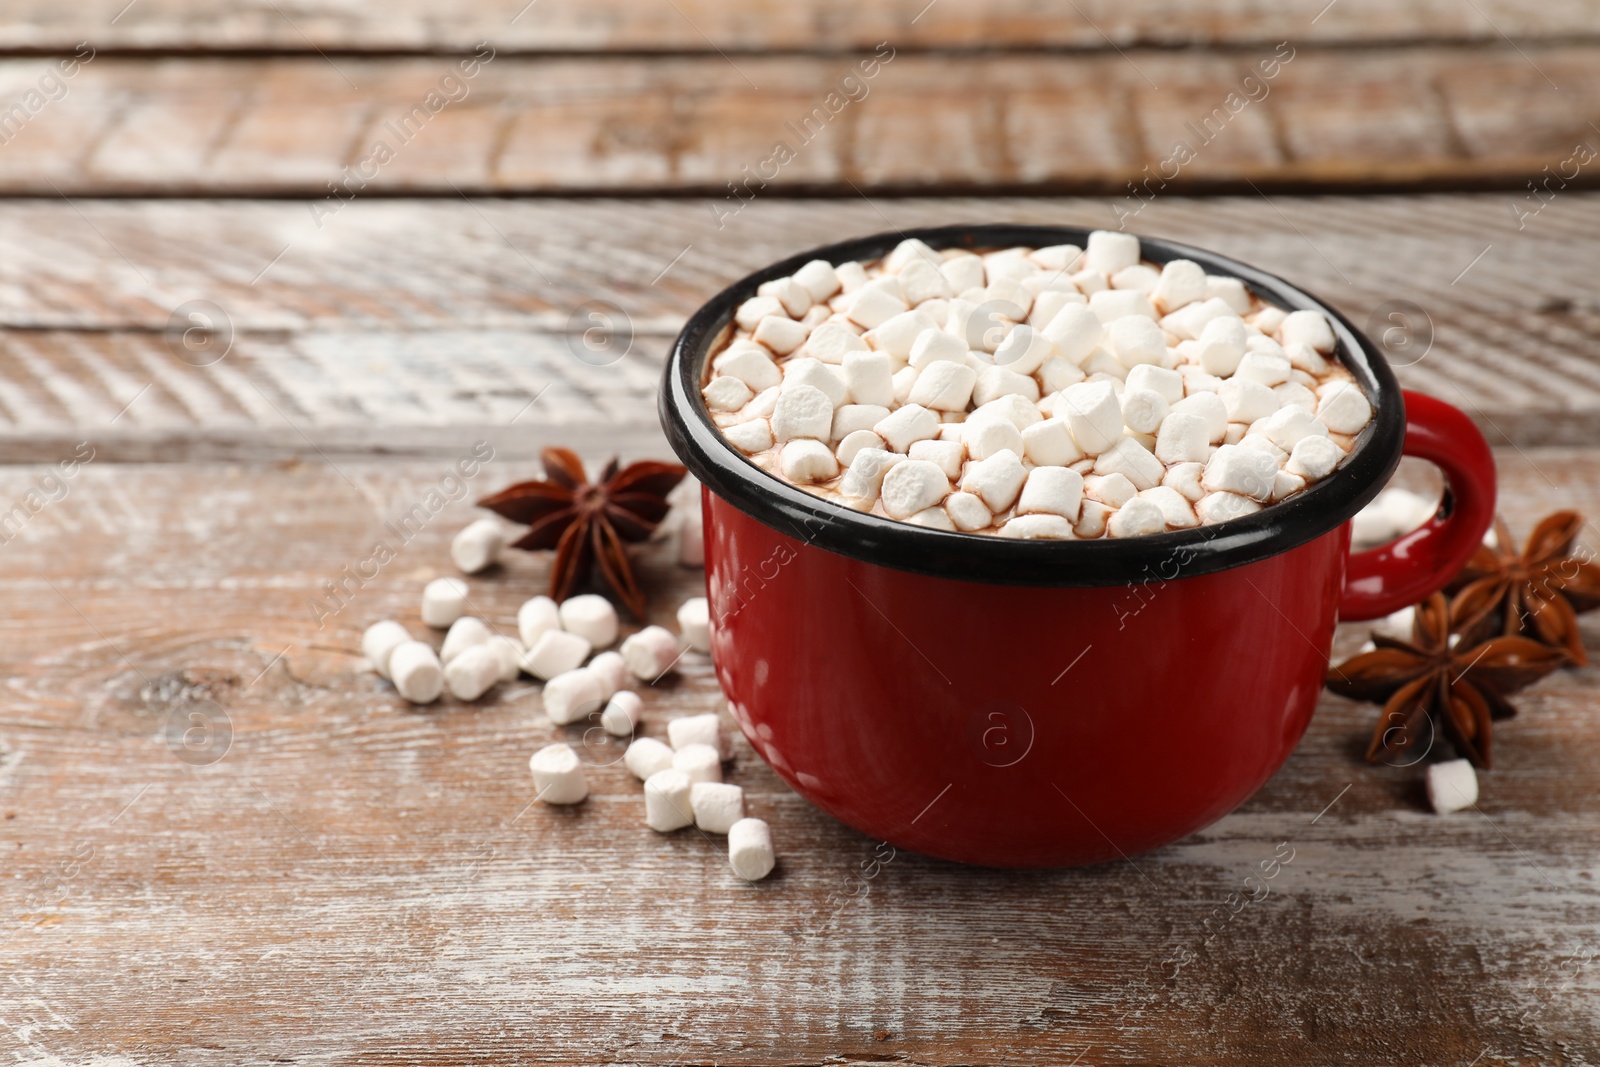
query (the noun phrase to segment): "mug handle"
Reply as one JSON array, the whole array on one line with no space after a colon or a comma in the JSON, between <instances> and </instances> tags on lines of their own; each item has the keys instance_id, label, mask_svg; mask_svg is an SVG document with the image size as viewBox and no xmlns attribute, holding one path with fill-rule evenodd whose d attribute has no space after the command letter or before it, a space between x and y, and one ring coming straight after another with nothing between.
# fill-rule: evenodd
<instances>
[{"instance_id":1,"label":"mug handle","mask_svg":"<svg viewBox=\"0 0 1600 1067\"><path fill-rule=\"evenodd\" d=\"M1493 456L1480 430L1457 408L1431 396L1403 390L1407 426L1402 453L1429 461L1441 470L1446 484L1439 510L1425 525L1389 543L1349 556L1339 614L1342 621L1375 619L1416 603L1444 587L1476 551L1493 520L1496 497L1496 478Z\"/></svg>"}]
</instances>

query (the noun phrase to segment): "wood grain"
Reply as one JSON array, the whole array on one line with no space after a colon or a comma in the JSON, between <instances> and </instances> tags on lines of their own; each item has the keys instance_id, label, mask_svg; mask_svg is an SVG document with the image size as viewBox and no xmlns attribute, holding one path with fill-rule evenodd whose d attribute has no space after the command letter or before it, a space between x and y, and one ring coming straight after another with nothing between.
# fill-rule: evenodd
<instances>
[{"instance_id":1,"label":"wood grain","mask_svg":"<svg viewBox=\"0 0 1600 1067\"><path fill-rule=\"evenodd\" d=\"M1165 193L1210 186L1497 182L1517 186L1559 169L1580 142L1600 141L1588 122L1600 93L1600 45L1414 45L1351 53L1286 44L1294 56L1270 81L1245 83L1246 75L1280 50L1273 44L1221 53L1143 49L1084 54L898 55L866 81L844 83L863 56L498 57L447 90L456 102L418 110L460 61L450 57L96 58L59 85L64 95L18 112L0 149L0 194L267 194L330 198L329 182L363 193L693 191L728 199L753 174L775 189L836 191L993 189L1126 192L1127 183L1165 173ZM22 106L54 60L0 60L0 106ZM785 163L774 152L780 140L794 157Z\"/></svg>"},{"instance_id":2,"label":"wood grain","mask_svg":"<svg viewBox=\"0 0 1600 1067\"><path fill-rule=\"evenodd\" d=\"M508 456L529 457L552 439L625 450L655 437L654 397L661 361L684 318L707 297L744 274L812 246L870 232L971 220L1114 225L1113 201L1088 199L758 200L721 227L703 201L355 201L318 230L304 203L19 201L0 206L0 461L49 461L91 438L107 457L130 460L274 458L390 454L448 456L482 436ZM1493 439L1518 443L1592 443L1600 408L1600 310L1588 281L1599 235L1595 195L1567 191L1519 229L1506 194L1347 198L1159 197L1130 220L1130 228L1217 250L1280 273L1325 298L1390 345L1402 382L1466 408ZM197 299L219 307L234 340L225 359L203 367L178 340L189 321L173 312Z\"/></svg>"},{"instance_id":3,"label":"wood grain","mask_svg":"<svg viewBox=\"0 0 1600 1067\"><path fill-rule=\"evenodd\" d=\"M1239 0L1199 8L1173 0L1081 0L1069 5L1031 3L1026 0L937 0L876 0L866 3L820 0L757 7L728 0L677 0L670 5L564 0L484 0L457 11L419 0L381 4L307 0L278 8L226 0L86 0L69 5L21 0L8 5L0 30L0 48L66 49L87 38L104 49L263 50L466 50L485 38L508 50L567 51L837 50L890 39L925 48L1015 47L1090 48L1147 44L1177 45L1258 43L1292 37L1324 42L1387 42L1420 39L1498 40L1501 32L1522 40L1594 35L1593 11L1578 0L1531 5L1505 0L1481 0L1470 6L1433 0L1397 6L1380 0L1343 0L1331 6Z\"/></svg>"},{"instance_id":4,"label":"wood grain","mask_svg":"<svg viewBox=\"0 0 1600 1067\"><path fill-rule=\"evenodd\" d=\"M1600 897L1591 877L1600 833L1600 723L1591 712L1595 670L1561 673L1526 693L1521 717L1502 725L1479 811L1441 819L1423 812L1418 769L1368 768L1358 756L1374 710L1328 696L1290 764L1239 811L1190 839L1130 862L1079 871L1011 873L966 869L900 853L863 886L854 879L875 846L797 800L739 740L732 774L773 827L783 858L771 881L738 884L714 843L688 831L663 837L643 828L638 786L614 765L591 769L594 797L574 811L529 807L528 752L565 733L544 721L531 686L516 685L478 705L409 709L359 664L359 629L389 615L415 626L419 584L448 569L446 543L469 511L451 505L319 631L310 602L448 468L437 461L278 464L88 465L0 551L0 586L15 610L0 621L0 828L9 876L0 880L0 1046L22 1062L248 1064L285 1061L723 1063L917 1062L1395 1064L1588 1062L1600 1057L1600 990L1592 979ZM1595 452L1545 449L1500 454L1505 508L1515 524L1559 502L1600 514ZM670 717L716 706L706 663L693 659L646 695L645 734L661 736ZM544 581L546 560L530 555L471 583L474 606L501 627ZM199 709L233 731L227 755L206 767L176 760L164 730ZM660 620L701 580L650 549L641 562ZM1282 843L1294 853L1265 897L1222 924L1227 896ZM0 469L0 501L22 497L46 471ZM498 482L529 473L528 464L493 462L481 477ZM1196 958L1176 971L1164 962L1187 948ZM1363 637L1346 627L1341 653Z\"/></svg>"}]
</instances>

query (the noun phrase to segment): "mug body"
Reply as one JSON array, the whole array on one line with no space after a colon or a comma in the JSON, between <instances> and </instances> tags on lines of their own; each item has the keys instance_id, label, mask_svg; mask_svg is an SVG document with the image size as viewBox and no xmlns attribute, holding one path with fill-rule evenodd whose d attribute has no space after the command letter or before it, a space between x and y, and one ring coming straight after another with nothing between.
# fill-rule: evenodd
<instances>
[{"instance_id":1,"label":"mug body","mask_svg":"<svg viewBox=\"0 0 1600 1067\"><path fill-rule=\"evenodd\" d=\"M848 824L894 846L967 863L1013 867L1087 864L1129 856L1180 838L1233 810L1281 766L1309 724L1327 667L1348 546L1348 525L1245 566L1184 578L1184 550L1154 563L1147 581L1118 586L1042 587L995 585L886 567L841 555L777 531L707 491L704 495L707 581L713 619L713 659L732 714L758 753L803 797Z\"/></svg>"}]
</instances>

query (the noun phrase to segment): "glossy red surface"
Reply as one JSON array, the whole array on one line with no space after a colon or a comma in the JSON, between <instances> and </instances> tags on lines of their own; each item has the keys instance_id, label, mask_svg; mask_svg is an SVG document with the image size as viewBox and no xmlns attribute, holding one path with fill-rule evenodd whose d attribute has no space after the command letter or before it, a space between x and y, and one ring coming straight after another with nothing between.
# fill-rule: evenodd
<instances>
[{"instance_id":1,"label":"glossy red surface","mask_svg":"<svg viewBox=\"0 0 1600 1067\"><path fill-rule=\"evenodd\" d=\"M1244 566L1173 580L1191 547L1156 560L1144 585L1038 588L983 584L898 570L846 557L775 531L707 491L703 497L714 662L732 713L757 751L800 795L864 833L925 854L976 864L1021 867L1087 864L1136 854L1185 836L1234 809L1279 768L1300 740L1319 697L1346 578L1349 525ZM1413 550L1358 556L1375 587L1359 594L1358 609L1379 612L1400 590L1421 595L1447 581L1442 565L1481 537L1493 508L1493 476L1480 435L1458 411L1408 395L1416 429L1406 447L1442 463L1460 502L1450 517L1411 541Z\"/></svg>"},{"instance_id":2,"label":"glossy red surface","mask_svg":"<svg viewBox=\"0 0 1600 1067\"><path fill-rule=\"evenodd\" d=\"M1429 395L1403 392L1407 417L1404 453L1434 463L1445 477L1449 506L1420 528L1390 543L1351 557L1340 611L1341 619L1356 620L1380 617L1417 602L1442 586L1473 554L1493 520L1496 497L1496 479L1493 456L1485 439L1468 417L1458 409Z\"/></svg>"}]
</instances>

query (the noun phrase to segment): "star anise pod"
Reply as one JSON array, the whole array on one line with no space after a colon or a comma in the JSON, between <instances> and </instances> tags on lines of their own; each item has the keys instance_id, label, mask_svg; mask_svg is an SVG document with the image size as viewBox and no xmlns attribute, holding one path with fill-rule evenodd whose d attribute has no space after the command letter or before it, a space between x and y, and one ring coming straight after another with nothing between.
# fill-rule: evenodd
<instances>
[{"instance_id":1,"label":"star anise pod","mask_svg":"<svg viewBox=\"0 0 1600 1067\"><path fill-rule=\"evenodd\" d=\"M510 521L530 526L514 546L526 550L555 549L549 595L559 602L571 595L597 565L603 582L636 617L643 619L647 602L634 576L624 545L647 539L671 508L666 496L687 473L682 465L650 461L638 461L620 469L615 457L606 465L597 481L589 482L579 456L565 448L547 448L540 454L547 478L517 483L477 503Z\"/></svg>"},{"instance_id":2,"label":"star anise pod","mask_svg":"<svg viewBox=\"0 0 1600 1067\"><path fill-rule=\"evenodd\" d=\"M1576 616L1600 606L1600 569L1586 553L1580 559L1572 550L1585 519L1576 511L1561 511L1545 517L1533 531L1520 553L1504 520L1496 518L1496 547L1480 546L1451 587L1463 604L1461 631L1479 640L1496 632L1529 636L1564 650L1579 667L1587 663Z\"/></svg>"},{"instance_id":3,"label":"star anise pod","mask_svg":"<svg viewBox=\"0 0 1600 1067\"><path fill-rule=\"evenodd\" d=\"M1375 763L1381 756L1406 754L1429 741L1424 728L1441 729L1458 753L1482 769L1491 766L1491 722L1517 713L1506 697L1566 664L1565 651L1519 635L1502 635L1479 643L1463 638L1452 646L1450 638L1463 603L1459 598L1452 604L1441 593L1416 606L1412 637L1409 643L1374 632L1375 650L1358 655L1330 670L1325 684L1340 695L1385 705L1365 757Z\"/></svg>"}]
</instances>

